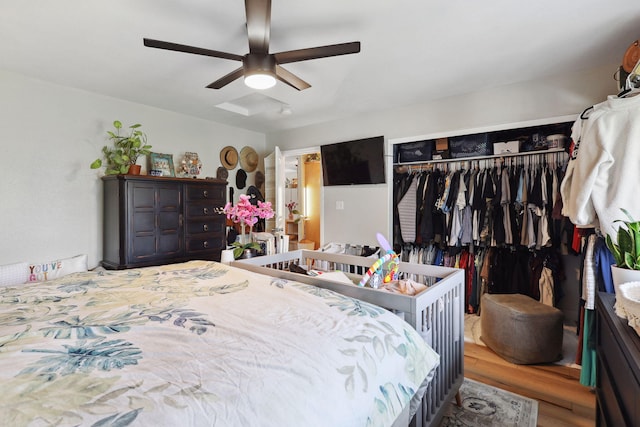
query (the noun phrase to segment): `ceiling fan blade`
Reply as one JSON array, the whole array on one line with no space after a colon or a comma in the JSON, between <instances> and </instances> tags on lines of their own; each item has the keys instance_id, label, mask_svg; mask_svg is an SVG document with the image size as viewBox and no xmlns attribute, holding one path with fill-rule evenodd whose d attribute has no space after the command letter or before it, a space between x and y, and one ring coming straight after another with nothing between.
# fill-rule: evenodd
<instances>
[{"instance_id":1,"label":"ceiling fan blade","mask_svg":"<svg viewBox=\"0 0 640 427\"><path fill-rule=\"evenodd\" d=\"M150 47L174 51L195 54L206 56L239 61L243 61L243 56L224 52L190 46L145 38L143 40L145 46Z\"/></svg>"},{"instance_id":2,"label":"ceiling fan blade","mask_svg":"<svg viewBox=\"0 0 640 427\"><path fill-rule=\"evenodd\" d=\"M262 53L266 54L269 53L271 9L271 0L245 0L245 7L247 23L247 30L250 53Z\"/></svg>"},{"instance_id":3,"label":"ceiling fan blade","mask_svg":"<svg viewBox=\"0 0 640 427\"><path fill-rule=\"evenodd\" d=\"M220 89L230 83L244 75L244 70L242 66L212 83L205 87L212 89Z\"/></svg>"},{"instance_id":4,"label":"ceiling fan blade","mask_svg":"<svg viewBox=\"0 0 640 427\"><path fill-rule=\"evenodd\" d=\"M310 48L287 51L274 54L277 63L282 64L303 61L320 58L358 53L360 52L360 42L351 42L347 43L337 44Z\"/></svg>"},{"instance_id":5,"label":"ceiling fan blade","mask_svg":"<svg viewBox=\"0 0 640 427\"><path fill-rule=\"evenodd\" d=\"M285 69L277 64L276 66L276 76L279 80L300 91L311 87L311 85Z\"/></svg>"}]
</instances>

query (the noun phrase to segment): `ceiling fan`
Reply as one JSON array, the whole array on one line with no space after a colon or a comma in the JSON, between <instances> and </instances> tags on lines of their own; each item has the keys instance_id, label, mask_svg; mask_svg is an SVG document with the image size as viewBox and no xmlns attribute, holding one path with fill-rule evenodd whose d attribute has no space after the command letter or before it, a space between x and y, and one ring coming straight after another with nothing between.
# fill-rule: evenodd
<instances>
[{"instance_id":1,"label":"ceiling fan","mask_svg":"<svg viewBox=\"0 0 640 427\"><path fill-rule=\"evenodd\" d=\"M269 53L271 10L271 0L245 0L246 23L249 47L249 53L240 55L146 38L143 39L145 46L156 48L233 60L242 62L242 66L208 85L207 88L219 89L243 76L246 85L256 89L265 89L274 86L277 79L298 90L303 90L311 87L309 83L283 68L281 64L304 61L308 60L356 53L360 52L360 42L352 42L273 53Z\"/></svg>"}]
</instances>

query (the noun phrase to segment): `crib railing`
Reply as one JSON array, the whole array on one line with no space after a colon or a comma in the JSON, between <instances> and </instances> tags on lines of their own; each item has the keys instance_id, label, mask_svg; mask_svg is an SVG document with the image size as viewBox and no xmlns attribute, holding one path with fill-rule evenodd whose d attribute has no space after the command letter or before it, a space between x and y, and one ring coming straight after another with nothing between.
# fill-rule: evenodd
<instances>
[{"instance_id":1,"label":"crib railing","mask_svg":"<svg viewBox=\"0 0 640 427\"><path fill-rule=\"evenodd\" d=\"M425 340L440 356L440 364L422 399L422 403L410 423L410 427L437 426L447 406L454 398L463 380L464 374L464 271L459 269L401 262L398 270L400 278L408 278L428 286L426 290L414 296L405 295L356 285L375 260L351 255L334 254L316 251L299 250L285 253L234 261L231 265L259 273L318 286L381 306L398 314L421 334ZM309 270L332 271L342 271L354 284L349 284L327 278L322 275L312 276L289 271L292 265Z\"/></svg>"}]
</instances>

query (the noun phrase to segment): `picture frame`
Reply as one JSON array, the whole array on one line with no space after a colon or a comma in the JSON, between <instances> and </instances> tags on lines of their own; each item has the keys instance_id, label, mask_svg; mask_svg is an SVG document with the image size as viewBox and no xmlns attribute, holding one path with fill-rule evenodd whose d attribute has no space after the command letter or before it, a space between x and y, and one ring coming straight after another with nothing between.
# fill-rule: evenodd
<instances>
[{"instance_id":1,"label":"picture frame","mask_svg":"<svg viewBox=\"0 0 640 427\"><path fill-rule=\"evenodd\" d=\"M163 172L161 176L168 177L175 177L175 171L173 161L173 154L167 154L151 152L149 155L149 170L159 171Z\"/></svg>"}]
</instances>

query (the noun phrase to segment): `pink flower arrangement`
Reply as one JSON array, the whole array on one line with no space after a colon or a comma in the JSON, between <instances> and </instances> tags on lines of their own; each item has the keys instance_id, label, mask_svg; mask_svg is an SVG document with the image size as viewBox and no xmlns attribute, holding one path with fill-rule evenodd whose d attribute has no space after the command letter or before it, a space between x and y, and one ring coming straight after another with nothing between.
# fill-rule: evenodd
<instances>
[{"instance_id":1,"label":"pink flower arrangement","mask_svg":"<svg viewBox=\"0 0 640 427\"><path fill-rule=\"evenodd\" d=\"M249 196L245 195L240 195L240 199L234 207L229 201L224 207L222 212L235 223L245 224L252 227L257 223L259 219L270 219L275 215L270 202L264 202L258 201L256 206L251 204Z\"/></svg>"},{"instance_id":2,"label":"pink flower arrangement","mask_svg":"<svg viewBox=\"0 0 640 427\"><path fill-rule=\"evenodd\" d=\"M289 214L292 214L295 209L296 209L297 205L298 204L294 201L290 201L290 202L286 204L286 206L289 212Z\"/></svg>"},{"instance_id":3,"label":"pink flower arrangement","mask_svg":"<svg viewBox=\"0 0 640 427\"><path fill-rule=\"evenodd\" d=\"M227 219L231 219L235 223L240 223L242 236L240 242L235 242L231 245L233 248L234 258L238 259L246 249L260 249L260 245L252 240L253 226L257 223L259 219L269 219L275 215L270 202L264 202L258 201L256 206L251 204L249 196L245 195L240 195L240 199L234 207L229 201L223 208L222 213L226 214ZM245 241L245 225L250 226L250 235L249 242Z\"/></svg>"}]
</instances>

